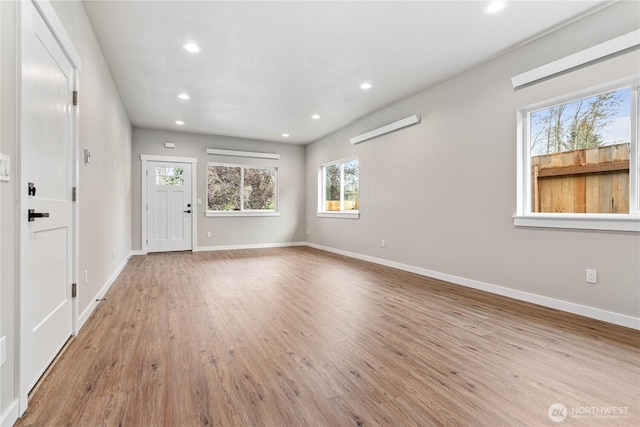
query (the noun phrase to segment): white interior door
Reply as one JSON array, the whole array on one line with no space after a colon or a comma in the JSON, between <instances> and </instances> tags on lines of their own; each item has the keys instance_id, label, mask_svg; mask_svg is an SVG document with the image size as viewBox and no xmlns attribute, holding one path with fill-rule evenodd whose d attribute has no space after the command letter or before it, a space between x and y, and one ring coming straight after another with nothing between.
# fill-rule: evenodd
<instances>
[{"instance_id":1,"label":"white interior door","mask_svg":"<svg viewBox=\"0 0 640 427\"><path fill-rule=\"evenodd\" d=\"M31 2L24 2L22 12L21 154L21 246L20 317L21 321L20 374L21 393L30 390L72 334L72 299L71 290L73 259L73 206L72 197L73 175L73 111L72 98L74 69L47 25Z\"/></svg>"},{"instance_id":2,"label":"white interior door","mask_svg":"<svg viewBox=\"0 0 640 427\"><path fill-rule=\"evenodd\" d=\"M167 162L148 162L147 166L148 240L148 252L162 252L192 250L192 214L194 209L192 203L192 167L191 163Z\"/></svg>"}]
</instances>

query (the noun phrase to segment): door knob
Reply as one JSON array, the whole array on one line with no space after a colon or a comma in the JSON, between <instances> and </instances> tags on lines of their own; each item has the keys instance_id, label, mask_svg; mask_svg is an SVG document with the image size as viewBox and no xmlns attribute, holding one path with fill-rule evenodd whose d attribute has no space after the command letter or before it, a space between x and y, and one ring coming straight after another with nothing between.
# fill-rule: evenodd
<instances>
[{"instance_id":1,"label":"door knob","mask_svg":"<svg viewBox=\"0 0 640 427\"><path fill-rule=\"evenodd\" d=\"M191 210L185 210L184 213L191 213Z\"/></svg>"},{"instance_id":2,"label":"door knob","mask_svg":"<svg viewBox=\"0 0 640 427\"><path fill-rule=\"evenodd\" d=\"M32 222L35 221L35 218L47 218L49 217L49 213L39 213L34 211L36 210L32 209L28 209L28 222Z\"/></svg>"}]
</instances>

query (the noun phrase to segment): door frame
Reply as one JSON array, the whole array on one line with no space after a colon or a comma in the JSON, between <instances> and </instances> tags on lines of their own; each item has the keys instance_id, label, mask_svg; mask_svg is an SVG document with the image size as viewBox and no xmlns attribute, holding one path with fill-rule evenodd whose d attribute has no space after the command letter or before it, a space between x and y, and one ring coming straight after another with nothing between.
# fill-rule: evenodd
<instances>
[{"instance_id":1,"label":"door frame","mask_svg":"<svg viewBox=\"0 0 640 427\"><path fill-rule=\"evenodd\" d=\"M142 165L141 170L141 203L140 207L141 221L141 250L140 254L144 255L148 254L148 191L147 178L148 162L155 162L190 163L192 170L191 194L192 202L192 214L191 229L192 229L191 250L195 251L197 247L197 213L198 209L197 196L197 158L177 157L171 156L149 155L142 154L140 157Z\"/></svg>"},{"instance_id":2,"label":"door frame","mask_svg":"<svg viewBox=\"0 0 640 427\"><path fill-rule=\"evenodd\" d=\"M17 137L18 142L17 153L18 170L16 174L17 190L18 194L16 206L17 212L17 267L17 277L16 284L18 301L16 311L16 358L17 362L16 371L16 388L18 389L19 411L20 416L26 411L28 404L28 394L30 390L26 390L22 383L23 366L25 362L23 357L22 320L23 314L21 297L23 272L22 261L22 247L21 242L23 233L29 232L23 226L23 215L24 197L23 190L26 186L22 179L21 173L23 161L21 156L22 150L22 136L21 132L22 120L21 112L22 98L22 11L24 6L22 2L17 2L16 7L17 44L16 79L16 88L19 88L16 95ZM49 0L30 0L51 31L73 68L72 81L72 91L79 91L79 78L82 66L81 58ZM78 190L79 182L79 107L75 106L71 115L72 171L73 186ZM72 256L71 263L72 279L68 286L71 295L71 283L77 283L78 276L79 214L79 203L75 201L72 208ZM78 335L78 298L73 298L71 303L72 309L72 335Z\"/></svg>"}]
</instances>

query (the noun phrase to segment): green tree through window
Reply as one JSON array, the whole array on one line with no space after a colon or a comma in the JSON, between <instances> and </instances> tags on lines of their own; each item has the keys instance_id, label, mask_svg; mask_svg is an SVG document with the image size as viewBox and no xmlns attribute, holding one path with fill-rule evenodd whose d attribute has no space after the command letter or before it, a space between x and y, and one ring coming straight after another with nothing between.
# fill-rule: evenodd
<instances>
[{"instance_id":1,"label":"green tree through window","mask_svg":"<svg viewBox=\"0 0 640 427\"><path fill-rule=\"evenodd\" d=\"M323 197L321 210L326 212L355 211L359 210L359 163L357 159L326 165L322 167L323 185Z\"/></svg>"},{"instance_id":2,"label":"green tree through window","mask_svg":"<svg viewBox=\"0 0 640 427\"><path fill-rule=\"evenodd\" d=\"M249 167L209 163L208 168L208 200L207 209L211 212L247 211L275 211L277 207L277 168L269 168Z\"/></svg>"}]
</instances>

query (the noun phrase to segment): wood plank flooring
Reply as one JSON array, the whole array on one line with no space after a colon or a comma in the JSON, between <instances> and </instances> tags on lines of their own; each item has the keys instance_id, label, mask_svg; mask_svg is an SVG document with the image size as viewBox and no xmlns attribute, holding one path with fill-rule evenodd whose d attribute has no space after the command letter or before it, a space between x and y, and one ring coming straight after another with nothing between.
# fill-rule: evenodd
<instances>
[{"instance_id":1,"label":"wood plank flooring","mask_svg":"<svg viewBox=\"0 0 640 427\"><path fill-rule=\"evenodd\" d=\"M133 257L78 336L70 344L29 401L29 408L16 426L544 426L548 425L640 426L640 333L636 331L536 306L305 247L233 251L162 254ZM563 423L555 424L548 416L549 407L556 402L566 406L568 413ZM617 408L615 417L601 413Z\"/></svg>"}]
</instances>

